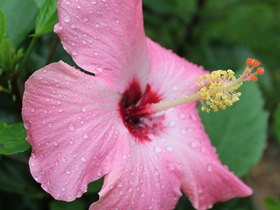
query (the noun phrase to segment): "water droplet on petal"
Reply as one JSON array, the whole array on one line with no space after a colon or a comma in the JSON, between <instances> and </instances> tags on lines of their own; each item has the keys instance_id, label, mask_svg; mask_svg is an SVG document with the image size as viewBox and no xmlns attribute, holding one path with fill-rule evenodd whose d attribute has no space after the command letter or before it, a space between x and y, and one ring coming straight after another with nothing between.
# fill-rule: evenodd
<instances>
[{"instance_id":1,"label":"water droplet on petal","mask_svg":"<svg viewBox=\"0 0 280 210\"><path fill-rule=\"evenodd\" d=\"M117 187L122 187L123 185L124 184L120 181L119 180Z\"/></svg>"},{"instance_id":2,"label":"water droplet on petal","mask_svg":"<svg viewBox=\"0 0 280 210\"><path fill-rule=\"evenodd\" d=\"M163 150L158 146L156 146L155 145L154 150L156 153L159 153Z\"/></svg>"},{"instance_id":3,"label":"water droplet on petal","mask_svg":"<svg viewBox=\"0 0 280 210\"><path fill-rule=\"evenodd\" d=\"M208 172L212 172L212 170L213 170L211 165L209 163L207 166L207 170Z\"/></svg>"},{"instance_id":4,"label":"water droplet on petal","mask_svg":"<svg viewBox=\"0 0 280 210\"><path fill-rule=\"evenodd\" d=\"M70 18L71 19L69 15L65 15L64 20L66 22L70 22Z\"/></svg>"},{"instance_id":5,"label":"water droplet on petal","mask_svg":"<svg viewBox=\"0 0 280 210\"><path fill-rule=\"evenodd\" d=\"M167 162L168 168L171 172L172 171L175 169L174 163L170 161Z\"/></svg>"},{"instance_id":6,"label":"water droplet on petal","mask_svg":"<svg viewBox=\"0 0 280 210\"><path fill-rule=\"evenodd\" d=\"M78 54L77 50L72 50L71 54L74 56L76 56Z\"/></svg>"},{"instance_id":7,"label":"water droplet on petal","mask_svg":"<svg viewBox=\"0 0 280 210\"><path fill-rule=\"evenodd\" d=\"M66 174L70 175L71 174L71 170L68 168L66 168L65 171Z\"/></svg>"},{"instance_id":8,"label":"water droplet on petal","mask_svg":"<svg viewBox=\"0 0 280 210\"><path fill-rule=\"evenodd\" d=\"M171 146L167 146L166 149L171 152L172 150L173 152L173 148Z\"/></svg>"},{"instance_id":9,"label":"water droplet on petal","mask_svg":"<svg viewBox=\"0 0 280 210\"><path fill-rule=\"evenodd\" d=\"M141 197L145 197L145 193L143 191L141 194Z\"/></svg>"},{"instance_id":10,"label":"water droplet on petal","mask_svg":"<svg viewBox=\"0 0 280 210\"><path fill-rule=\"evenodd\" d=\"M67 189L64 185L62 188L62 191L65 191Z\"/></svg>"},{"instance_id":11,"label":"water droplet on petal","mask_svg":"<svg viewBox=\"0 0 280 210\"><path fill-rule=\"evenodd\" d=\"M87 133L83 133L83 138L86 139L88 138L88 134Z\"/></svg>"},{"instance_id":12,"label":"water droplet on petal","mask_svg":"<svg viewBox=\"0 0 280 210\"><path fill-rule=\"evenodd\" d=\"M197 149L197 145L193 140L191 143L190 141L190 146L195 149L196 147Z\"/></svg>"},{"instance_id":13,"label":"water droplet on petal","mask_svg":"<svg viewBox=\"0 0 280 210\"><path fill-rule=\"evenodd\" d=\"M87 160L83 155L81 158L81 161L86 162Z\"/></svg>"},{"instance_id":14,"label":"water droplet on petal","mask_svg":"<svg viewBox=\"0 0 280 210\"><path fill-rule=\"evenodd\" d=\"M68 127L70 131L74 131L75 129L75 127L73 123L70 123Z\"/></svg>"},{"instance_id":15,"label":"water droplet on petal","mask_svg":"<svg viewBox=\"0 0 280 210\"><path fill-rule=\"evenodd\" d=\"M154 175L156 176L159 175L159 172L156 168L154 171Z\"/></svg>"}]
</instances>

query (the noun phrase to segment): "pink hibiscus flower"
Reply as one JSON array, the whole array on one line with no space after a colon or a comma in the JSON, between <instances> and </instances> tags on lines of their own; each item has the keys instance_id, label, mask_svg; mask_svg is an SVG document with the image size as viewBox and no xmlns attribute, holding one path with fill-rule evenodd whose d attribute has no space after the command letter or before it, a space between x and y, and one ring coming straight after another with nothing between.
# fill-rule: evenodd
<instances>
[{"instance_id":1,"label":"pink hibiscus flower","mask_svg":"<svg viewBox=\"0 0 280 210\"><path fill-rule=\"evenodd\" d=\"M26 82L23 103L22 115L28 135L27 140L32 146L33 152L29 162L32 175L37 182L41 183L42 188L57 200L72 201L86 192L88 183L105 176L104 183L100 192L100 199L91 205L90 209L173 209L181 195L181 190L186 193L195 208L203 210L210 208L215 202L227 200L237 196L248 196L253 192L220 162L201 123L195 102L158 112L149 105L196 93L198 91L196 79L206 73L203 69L181 58L145 37L143 26L142 7L141 0L122 1L118 0L58 0L59 23L54 27L65 49L79 66L87 71L95 74L95 76L88 75L60 61L49 65L35 72Z\"/></svg>"}]
</instances>

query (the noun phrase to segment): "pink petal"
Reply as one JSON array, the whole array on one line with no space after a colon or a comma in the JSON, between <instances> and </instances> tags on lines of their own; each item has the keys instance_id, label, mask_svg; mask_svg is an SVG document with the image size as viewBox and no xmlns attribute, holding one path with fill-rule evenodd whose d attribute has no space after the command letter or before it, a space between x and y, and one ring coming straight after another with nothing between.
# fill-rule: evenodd
<instances>
[{"instance_id":1,"label":"pink petal","mask_svg":"<svg viewBox=\"0 0 280 210\"><path fill-rule=\"evenodd\" d=\"M98 78L104 82L110 89L116 92L122 92L135 80L140 82L143 91L145 87L147 79L148 63L148 56L144 31L143 27L142 6L142 0L136 0L125 1L117 0L112 1L98 0L78 1L60 0L58 2L59 23L55 27L55 31L60 38L66 51L70 54L76 63L82 68L96 74Z\"/></svg>"},{"instance_id":2,"label":"pink petal","mask_svg":"<svg viewBox=\"0 0 280 210\"><path fill-rule=\"evenodd\" d=\"M236 177L233 173L228 171L227 167L223 166L218 158L214 148L212 147L209 139L205 132L196 107L196 103L191 103L165 112L165 120L162 124L165 129L161 136L165 143L165 147L176 155L183 171L183 179L182 188L189 197L195 208L202 210L209 208L216 202L229 200L234 197L243 197L251 194L252 190ZM163 100L171 99L191 94L197 91L196 85L196 81L199 76L206 73L203 69L181 58L148 39L147 40L150 57L150 68L148 84L151 86L152 91L157 93Z\"/></svg>"},{"instance_id":3,"label":"pink petal","mask_svg":"<svg viewBox=\"0 0 280 210\"><path fill-rule=\"evenodd\" d=\"M148 81L153 91L157 93L161 98L165 100L177 98L191 94L195 93L197 90L197 78L207 72L203 70L203 67L200 67L175 54L170 50L164 48L149 39L147 39L148 48L150 56L150 68Z\"/></svg>"},{"instance_id":4,"label":"pink petal","mask_svg":"<svg viewBox=\"0 0 280 210\"><path fill-rule=\"evenodd\" d=\"M148 209L173 209L181 195L180 187L181 181L181 171L177 162L173 155L158 142L159 139L153 139L153 141L146 144L132 142L131 147L131 152L127 164L117 169L105 176L104 184L99 194L101 199L97 202L92 204L89 210L106 209L139 209L143 210Z\"/></svg>"},{"instance_id":5,"label":"pink petal","mask_svg":"<svg viewBox=\"0 0 280 210\"><path fill-rule=\"evenodd\" d=\"M201 210L211 208L214 203L228 200L234 197L244 197L252 194L252 190L236 177L233 173L229 171L227 167L222 165L216 153L216 149L212 147L209 139L205 132L196 108L195 103L182 106L166 112L166 121L162 124L167 127L166 132L166 142L169 142L169 149L173 151L181 165L183 172L183 176L182 189L187 195L195 208Z\"/></svg>"},{"instance_id":6,"label":"pink petal","mask_svg":"<svg viewBox=\"0 0 280 210\"><path fill-rule=\"evenodd\" d=\"M95 77L87 75L62 62L49 65L33 74L26 83L23 104L22 116L28 133L27 140L31 143L33 152L29 162L32 175L36 181L42 184L42 188L48 192L55 198L60 200L71 201L80 196L87 190L87 184L92 181L98 179L124 163L129 150L128 139L128 132L123 123L118 110L119 102L122 96L111 91L102 83L95 79Z\"/></svg>"}]
</instances>

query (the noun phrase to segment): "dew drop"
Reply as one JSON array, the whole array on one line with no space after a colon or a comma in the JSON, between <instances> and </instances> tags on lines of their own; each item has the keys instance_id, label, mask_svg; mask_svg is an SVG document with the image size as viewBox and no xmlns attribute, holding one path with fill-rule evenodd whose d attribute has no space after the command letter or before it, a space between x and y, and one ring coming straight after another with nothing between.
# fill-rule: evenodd
<instances>
[{"instance_id":1,"label":"dew drop","mask_svg":"<svg viewBox=\"0 0 280 210\"><path fill-rule=\"evenodd\" d=\"M100 176L102 176L103 168L101 166L97 172L97 175Z\"/></svg>"},{"instance_id":2,"label":"dew drop","mask_svg":"<svg viewBox=\"0 0 280 210\"><path fill-rule=\"evenodd\" d=\"M66 174L70 175L71 174L71 170L68 168L66 168L65 171Z\"/></svg>"},{"instance_id":3,"label":"dew drop","mask_svg":"<svg viewBox=\"0 0 280 210\"><path fill-rule=\"evenodd\" d=\"M141 197L145 197L145 193L143 191L141 194Z\"/></svg>"},{"instance_id":4,"label":"dew drop","mask_svg":"<svg viewBox=\"0 0 280 210\"><path fill-rule=\"evenodd\" d=\"M95 24L95 25L98 29L100 25L99 24Z\"/></svg>"},{"instance_id":5,"label":"dew drop","mask_svg":"<svg viewBox=\"0 0 280 210\"><path fill-rule=\"evenodd\" d=\"M156 146L155 145L154 150L156 153L159 153L163 150L158 146Z\"/></svg>"},{"instance_id":6,"label":"dew drop","mask_svg":"<svg viewBox=\"0 0 280 210\"><path fill-rule=\"evenodd\" d=\"M66 22L70 22L70 18L71 19L69 15L65 15L64 20Z\"/></svg>"},{"instance_id":7,"label":"dew drop","mask_svg":"<svg viewBox=\"0 0 280 210\"><path fill-rule=\"evenodd\" d=\"M100 73L104 72L102 71L104 70L100 67L97 67L96 70Z\"/></svg>"},{"instance_id":8,"label":"dew drop","mask_svg":"<svg viewBox=\"0 0 280 210\"><path fill-rule=\"evenodd\" d=\"M48 180L47 183L47 185L50 185L51 184L51 180Z\"/></svg>"},{"instance_id":9,"label":"dew drop","mask_svg":"<svg viewBox=\"0 0 280 210\"><path fill-rule=\"evenodd\" d=\"M208 172L212 172L212 170L213 170L211 165L209 163L207 166L207 170Z\"/></svg>"},{"instance_id":10,"label":"dew drop","mask_svg":"<svg viewBox=\"0 0 280 210\"><path fill-rule=\"evenodd\" d=\"M71 54L74 56L76 56L78 54L77 50L72 50Z\"/></svg>"},{"instance_id":11,"label":"dew drop","mask_svg":"<svg viewBox=\"0 0 280 210\"><path fill-rule=\"evenodd\" d=\"M168 168L171 172L172 171L176 168L175 167L173 163L174 162L169 161L167 162Z\"/></svg>"},{"instance_id":12,"label":"dew drop","mask_svg":"<svg viewBox=\"0 0 280 210\"><path fill-rule=\"evenodd\" d=\"M53 124L50 122L49 124L48 122L48 127L50 127L51 128Z\"/></svg>"},{"instance_id":13,"label":"dew drop","mask_svg":"<svg viewBox=\"0 0 280 210\"><path fill-rule=\"evenodd\" d=\"M73 132L75 129L75 127L73 123L70 123L68 126L69 130Z\"/></svg>"},{"instance_id":14,"label":"dew drop","mask_svg":"<svg viewBox=\"0 0 280 210\"><path fill-rule=\"evenodd\" d=\"M87 133L83 133L83 138L86 139L88 138L88 134Z\"/></svg>"},{"instance_id":15,"label":"dew drop","mask_svg":"<svg viewBox=\"0 0 280 210\"><path fill-rule=\"evenodd\" d=\"M86 107L82 107L81 110L82 112L86 112Z\"/></svg>"},{"instance_id":16,"label":"dew drop","mask_svg":"<svg viewBox=\"0 0 280 210\"><path fill-rule=\"evenodd\" d=\"M62 191L65 191L67 189L64 185L62 188Z\"/></svg>"},{"instance_id":17,"label":"dew drop","mask_svg":"<svg viewBox=\"0 0 280 210\"><path fill-rule=\"evenodd\" d=\"M197 149L197 145L193 140L191 143L190 141L190 146L195 149L196 147Z\"/></svg>"},{"instance_id":18,"label":"dew drop","mask_svg":"<svg viewBox=\"0 0 280 210\"><path fill-rule=\"evenodd\" d=\"M62 103L61 100L57 100L57 104L61 104Z\"/></svg>"},{"instance_id":19,"label":"dew drop","mask_svg":"<svg viewBox=\"0 0 280 210\"><path fill-rule=\"evenodd\" d=\"M123 185L124 184L120 181L119 180L117 187L122 187Z\"/></svg>"},{"instance_id":20,"label":"dew drop","mask_svg":"<svg viewBox=\"0 0 280 210\"><path fill-rule=\"evenodd\" d=\"M82 155L81 160L82 162L86 162L88 160L83 156Z\"/></svg>"},{"instance_id":21,"label":"dew drop","mask_svg":"<svg viewBox=\"0 0 280 210\"><path fill-rule=\"evenodd\" d=\"M173 148L171 146L167 146L166 149L171 152L172 150L173 152Z\"/></svg>"},{"instance_id":22,"label":"dew drop","mask_svg":"<svg viewBox=\"0 0 280 210\"><path fill-rule=\"evenodd\" d=\"M200 147L202 148L200 149L202 153L206 153L204 152L206 151L204 147Z\"/></svg>"},{"instance_id":23,"label":"dew drop","mask_svg":"<svg viewBox=\"0 0 280 210\"><path fill-rule=\"evenodd\" d=\"M76 27L75 24L71 24L71 26L70 26L72 29Z\"/></svg>"},{"instance_id":24,"label":"dew drop","mask_svg":"<svg viewBox=\"0 0 280 210\"><path fill-rule=\"evenodd\" d=\"M156 168L154 171L154 175L157 176L159 175L159 172Z\"/></svg>"},{"instance_id":25,"label":"dew drop","mask_svg":"<svg viewBox=\"0 0 280 210\"><path fill-rule=\"evenodd\" d=\"M118 23L120 22L119 19L116 19L115 22Z\"/></svg>"}]
</instances>

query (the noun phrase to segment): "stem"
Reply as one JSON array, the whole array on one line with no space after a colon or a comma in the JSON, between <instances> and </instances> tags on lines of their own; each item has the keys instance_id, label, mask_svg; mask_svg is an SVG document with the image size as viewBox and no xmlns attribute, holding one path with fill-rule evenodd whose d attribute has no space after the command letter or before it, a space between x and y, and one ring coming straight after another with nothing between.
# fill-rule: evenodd
<instances>
[{"instance_id":1,"label":"stem","mask_svg":"<svg viewBox=\"0 0 280 210\"><path fill-rule=\"evenodd\" d=\"M21 72L24 68L31 54L31 53L33 50L38 39L38 37L33 37L31 42L25 54L23 59L18 68L16 72L15 77L18 77L19 76Z\"/></svg>"},{"instance_id":2,"label":"stem","mask_svg":"<svg viewBox=\"0 0 280 210\"><path fill-rule=\"evenodd\" d=\"M47 66L51 61L53 56L58 43L59 39L57 35L56 34L52 44L50 52L47 59L46 64Z\"/></svg>"}]
</instances>

